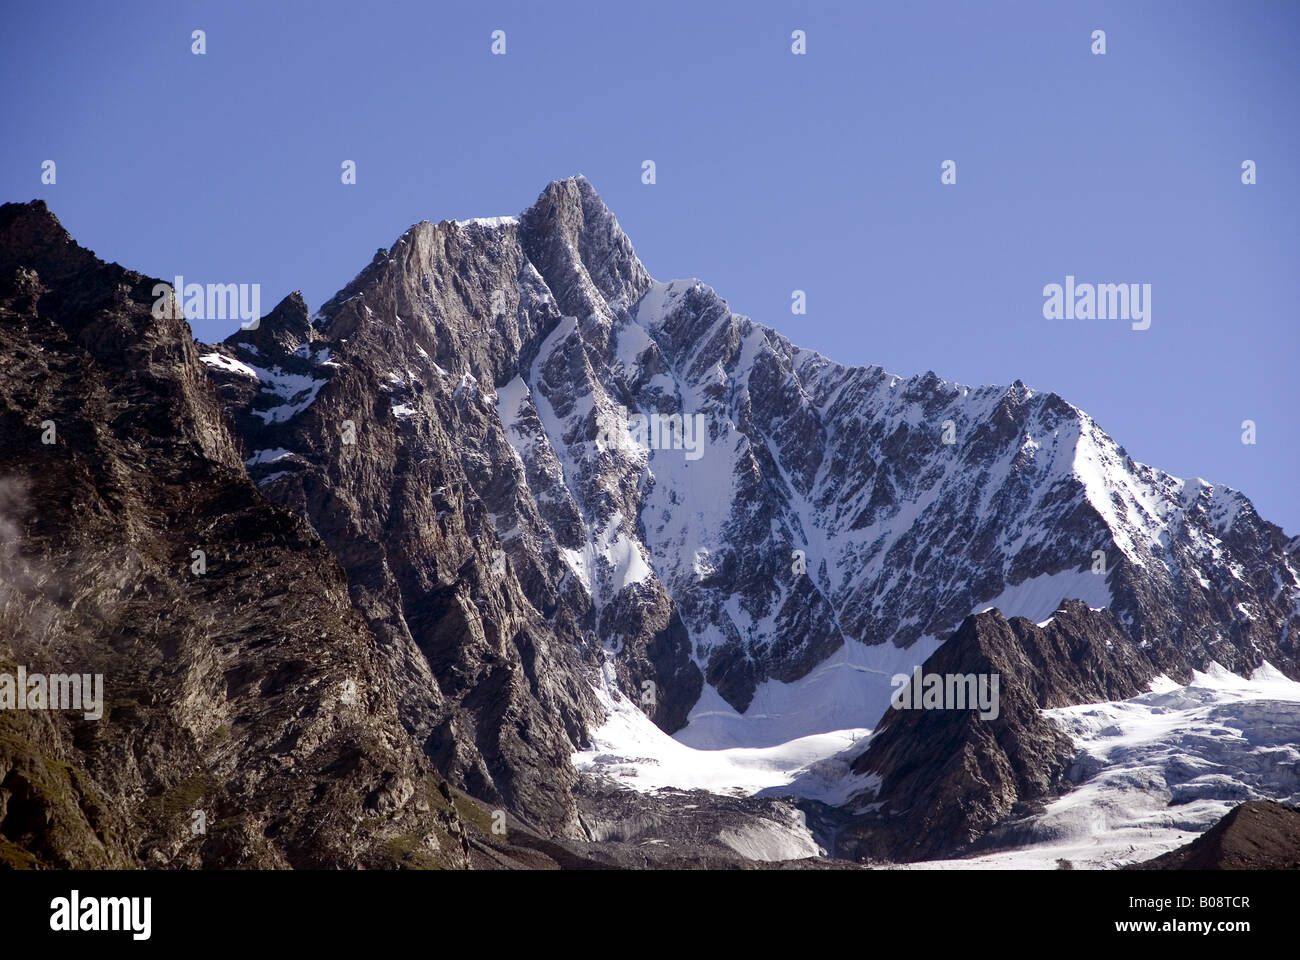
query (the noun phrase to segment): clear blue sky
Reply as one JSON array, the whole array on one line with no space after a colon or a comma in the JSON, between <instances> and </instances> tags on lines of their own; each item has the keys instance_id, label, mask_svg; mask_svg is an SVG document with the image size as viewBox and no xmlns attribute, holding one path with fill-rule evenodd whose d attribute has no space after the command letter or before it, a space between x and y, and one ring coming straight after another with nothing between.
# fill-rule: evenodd
<instances>
[{"instance_id":1,"label":"clear blue sky","mask_svg":"<svg viewBox=\"0 0 1300 960\"><path fill-rule=\"evenodd\" d=\"M6 4L0 36L0 200L45 199L75 237L103 257L160 277L261 284L264 312L295 288L316 308L414 221L518 213L550 180L584 172L607 200L655 278L700 277L746 314L843 363L878 363L904 376L929 370L968 384L1024 382L1059 393L1091 413L1139 461L1242 488L1266 517L1300 534L1297 288L1300 274L1300 2L1240 2L680 3L70 3ZM1042 287L1069 274L1083 281L1152 283L1153 326L1140 333L1121 320L1043 320ZM808 316L790 315L793 289L808 291ZM808 55L792 56L790 32L807 30ZM357 186L340 184L342 160L358 162ZM957 185L940 185L940 163L957 161ZM1258 185L1240 184L1242 160L1257 162ZM490 55L492 30L506 30L507 55ZM1090 54L1092 30L1107 31L1107 55ZM190 54L193 29L207 31L207 55ZM1258 444L1242 445L1240 422L1258 423ZM57 185L40 183L44 159L57 161ZM644 159L657 162L657 184L640 183ZM198 323L197 336L216 340L230 331Z\"/></svg>"}]
</instances>

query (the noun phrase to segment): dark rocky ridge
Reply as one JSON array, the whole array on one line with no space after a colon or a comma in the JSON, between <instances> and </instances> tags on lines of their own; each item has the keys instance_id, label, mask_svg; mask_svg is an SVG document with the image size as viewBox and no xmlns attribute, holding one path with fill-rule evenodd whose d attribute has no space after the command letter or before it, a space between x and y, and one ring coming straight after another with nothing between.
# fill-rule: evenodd
<instances>
[{"instance_id":1,"label":"dark rocky ridge","mask_svg":"<svg viewBox=\"0 0 1300 960\"><path fill-rule=\"evenodd\" d=\"M41 202L0 208L0 672L103 673L105 709L97 722L74 712L0 712L0 863L16 867L378 867L411 864L462 867L468 864L467 839L436 772L401 730L393 685L376 656L364 622L351 608L343 571L310 526L257 493L185 321L151 316L153 280L96 259L73 243ZM206 573L192 573L193 550L206 551ZM191 833L196 809L206 816L206 834ZM41 443L45 421L54 421L56 443Z\"/></svg>"},{"instance_id":2,"label":"dark rocky ridge","mask_svg":"<svg viewBox=\"0 0 1300 960\"><path fill-rule=\"evenodd\" d=\"M923 674L999 676L998 716L984 720L976 710L888 710L865 752L852 763L853 773L875 773L882 779L875 795L858 799L878 804L878 809L845 828L838 838L840 854L876 860L922 860L969 852L986 832L1030 803L1057 796L1071 788L1070 773L1077 751L1070 739L1040 712L1054 707L1132 697L1144 691L1157 672L1144 654L1129 641L1110 611L1093 611L1079 601L1066 601L1044 628L1018 616L1007 621L997 609L969 617L957 632L922 665Z\"/></svg>"}]
</instances>

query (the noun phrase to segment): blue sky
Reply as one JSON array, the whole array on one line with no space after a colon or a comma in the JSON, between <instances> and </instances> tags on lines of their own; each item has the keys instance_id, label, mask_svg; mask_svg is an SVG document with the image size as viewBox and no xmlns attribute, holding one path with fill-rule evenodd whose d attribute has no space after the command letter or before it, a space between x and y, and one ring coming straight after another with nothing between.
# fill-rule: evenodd
<instances>
[{"instance_id":1,"label":"blue sky","mask_svg":"<svg viewBox=\"0 0 1300 960\"><path fill-rule=\"evenodd\" d=\"M1300 5L1292 2L688 3L73 3L54 1L8 8L0 41L0 200L46 199L74 237L103 257L162 278L261 283L263 311L297 288L315 309L414 221L518 213L552 180L584 172L616 213L654 277L701 277L740 311L837 360L977 384L1022 381L1060 394L1089 412L1139 461L1242 488L1264 516L1300 534L1297 285L1300 274ZM1070 274L1082 281L1151 283L1152 327L1139 332L1122 320L1044 320L1042 288ZM808 315L791 315L791 290L807 291ZM807 56L791 55L791 30L807 31ZM357 161L357 185L340 184L342 160ZM490 54L492 30L506 30L507 55ZM957 162L957 185L940 184L940 163ZM190 53L193 29L206 30L207 55ZM57 161L57 184L41 184L41 161ZM1241 421L1257 422L1258 443L1241 444ZM1106 30L1106 55L1090 53L1092 30ZM199 322L195 334L210 341L231 331ZM1240 183L1244 159L1256 161L1258 184ZM657 184L641 184L643 160L656 161Z\"/></svg>"}]
</instances>

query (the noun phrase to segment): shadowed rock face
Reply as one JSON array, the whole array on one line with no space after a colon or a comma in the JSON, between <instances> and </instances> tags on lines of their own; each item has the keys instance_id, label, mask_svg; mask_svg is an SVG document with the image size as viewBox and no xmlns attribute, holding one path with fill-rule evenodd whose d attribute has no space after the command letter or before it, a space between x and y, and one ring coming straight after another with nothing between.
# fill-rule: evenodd
<instances>
[{"instance_id":1,"label":"shadowed rock face","mask_svg":"<svg viewBox=\"0 0 1300 960\"><path fill-rule=\"evenodd\" d=\"M343 571L309 524L257 493L185 321L151 316L153 280L96 259L73 243L42 203L0 206L0 673L102 673L104 716L88 721L82 711L0 711L0 863L12 866L91 867L383 867L405 863L459 867L468 863L463 833L430 763L402 732L394 690L360 617L351 608ZM204 551L205 571L194 573L195 550Z\"/></svg>"},{"instance_id":2,"label":"shadowed rock face","mask_svg":"<svg viewBox=\"0 0 1300 960\"><path fill-rule=\"evenodd\" d=\"M1156 672L1148 660L1127 638L1109 611L1092 611L1084 604L1073 600L1063 605L1044 628L1022 618L1005 619L997 609L971 617L921 666L923 675L998 677L997 716L982 716L978 709L891 709L885 713L867 750L852 763L852 772L881 778L873 800L878 809L846 828L839 838L839 855L892 860L921 860L966 851L988 829L1030 802L1054 796L1070 788L1068 775L1077 752L1071 740L1040 711L1059 706L1132 697L1146 689Z\"/></svg>"}]
</instances>

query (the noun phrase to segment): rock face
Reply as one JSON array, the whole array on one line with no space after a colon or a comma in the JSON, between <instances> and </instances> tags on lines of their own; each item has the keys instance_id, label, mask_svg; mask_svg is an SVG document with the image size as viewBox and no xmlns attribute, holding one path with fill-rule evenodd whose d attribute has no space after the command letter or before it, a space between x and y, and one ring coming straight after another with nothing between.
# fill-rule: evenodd
<instances>
[{"instance_id":1,"label":"rock face","mask_svg":"<svg viewBox=\"0 0 1300 960\"><path fill-rule=\"evenodd\" d=\"M1145 690L1157 672L1108 611L1093 611L1080 601L1067 601L1044 627L1022 618L1005 619L997 609L970 617L921 667L922 675L998 677L996 712L954 708L916 709L914 702L886 711L868 748L850 767L857 774L874 774L880 782L870 799L874 810L844 830L839 837L839 854L882 860L919 860L965 852L989 829L1032 802L1066 792L1077 751L1072 741L1040 711L1063 705L1129 698Z\"/></svg>"},{"instance_id":2,"label":"rock face","mask_svg":"<svg viewBox=\"0 0 1300 960\"><path fill-rule=\"evenodd\" d=\"M1035 711L1126 690L1159 672L1181 679L1213 660L1241 672L1267 661L1300 678L1300 544L1260 518L1239 492L1136 464L1081 410L1022 384L978 388L836 364L739 315L700 281L654 282L589 182L556 181L518 218L416 224L313 316L299 294L218 345L195 347L184 321L152 317L152 282L80 251L41 205L5 206L0 250L4 329L2 475L10 478L10 567L68 567L54 596L44 573L11 574L4 608L16 656L62 664L106 656L149 734L22 717L13 741L74 761L106 796L101 830L65 790L44 789L48 824L105 857L226 862L263 855L268 863L359 863L398 850L404 863L431 849L456 866L461 834L429 768L545 842L589 843L572 756L603 718L596 685L615 684L666 732L681 731L698 705L746 712L766 683L798 681L852 639L894 664L899 647L944 669L1005 669L1002 718L890 717L859 767L882 777L884 812L858 839L864 855L917 856L934 851L904 841L912 798L933 800L925 823L945 847L961 847L1016 805L1060 787L1067 748ZM139 831L131 804L204 775L244 839L202 856L170 848L156 826L146 850L92 838ZM335 810L326 828L300 814L306 796ZM29 755L21 774L26 798L41 777ZM40 422L56 422L59 444L40 445ZM188 573L194 549L206 550L208 574ZM928 760L906 742L914 734L936 744Z\"/></svg>"},{"instance_id":3,"label":"rock face","mask_svg":"<svg viewBox=\"0 0 1300 960\"><path fill-rule=\"evenodd\" d=\"M396 692L359 615L351 608L343 570L309 524L257 493L185 321L152 316L153 281L98 259L72 242L42 203L0 206L0 673L103 674L103 718L86 719L83 711L0 711L0 862L13 866L96 867L371 867L411 865L465 866L468 854L463 831L434 770L398 723Z\"/></svg>"},{"instance_id":4,"label":"rock face","mask_svg":"<svg viewBox=\"0 0 1300 960\"><path fill-rule=\"evenodd\" d=\"M1129 868L1142 870L1300 870L1300 809L1282 804L1263 801L1252 801L1238 805L1205 834L1176 850Z\"/></svg>"}]
</instances>

